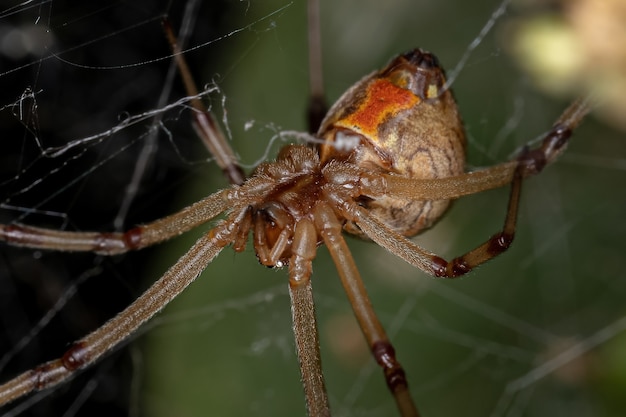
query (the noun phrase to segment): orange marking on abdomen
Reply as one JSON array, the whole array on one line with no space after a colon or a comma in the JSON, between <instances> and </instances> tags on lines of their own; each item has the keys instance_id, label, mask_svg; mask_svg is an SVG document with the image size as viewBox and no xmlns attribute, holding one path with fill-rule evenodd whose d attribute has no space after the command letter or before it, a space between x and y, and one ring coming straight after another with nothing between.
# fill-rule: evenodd
<instances>
[{"instance_id":1,"label":"orange marking on abdomen","mask_svg":"<svg viewBox=\"0 0 626 417\"><path fill-rule=\"evenodd\" d=\"M377 136L377 130L380 124L389 116L410 108L421 100L409 90L397 86L385 79L377 79L368 86L366 97L355 111L348 116L336 122L334 125L350 129L367 137L373 138Z\"/></svg>"}]
</instances>

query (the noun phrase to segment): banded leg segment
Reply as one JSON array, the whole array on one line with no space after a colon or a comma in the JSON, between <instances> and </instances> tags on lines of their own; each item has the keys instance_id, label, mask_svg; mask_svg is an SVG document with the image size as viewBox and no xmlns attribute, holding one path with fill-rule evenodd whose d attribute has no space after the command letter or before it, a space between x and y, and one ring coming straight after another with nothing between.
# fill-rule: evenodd
<instances>
[{"instance_id":1,"label":"banded leg segment","mask_svg":"<svg viewBox=\"0 0 626 417\"><path fill-rule=\"evenodd\" d=\"M48 362L22 374L0 386L0 406L29 393L52 387L71 377L76 370L83 368L94 362L105 353L113 349L178 295L192 282L233 238L237 222L245 211L231 216L231 222L221 224L199 239L190 250L177 261L166 273L127 308L102 326L74 344L61 358Z\"/></svg>"},{"instance_id":2,"label":"banded leg segment","mask_svg":"<svg viewBox=\"0 0 626 417\"><path fill-rule=\"evenodd\" d=\"M78 232L62 231L17 224L0 224L0 240L15 246L21 246L36 249L46 249L66 251L88 251L106 255L114 255L146 247L164 241L188 231L212 219L227 209L229 204L229 190L218 192L171 215L148 224L136 227L125 232L102 233L98 232Z\"/></svg>"},{"instance_id":3,"label":"banded leg segment","mask_svg":"<svg viewBox=\"0 0 626 417\"><path fill-rule=\"evenodd\" d=\"M553 162L565 149L574 130L590 110L587 100L579 99L567 108L543 139L538 147L533 149L526 149L513 161L506 162L483 170L454 177L428 180L416 180L386 175L384 179L376 179L365 174L361 178L361 192L369 196L383 195L387 194L405 198L424 200L450 199L502 186L511 183L511 189L506 217L502 230L477 247L449 262L444 259L420 247L371 216L367 211L353 203L345 205L342 209L342 213L346 218L354 221L370 238L396 255L425 272L436 277L454 278L465 274L481 264L495 257L508 249L514 237L523 178L540 173L545 166Z\"/></svg>"},{"instance_id":4,"label":"banded leg segment","mask_svg":"<svg viewBox=\"0 0 626 417\"><path fill-rule=\"evenodd\" d=\"M395 356L395 351L373 309L357 268L346 243L342 236L342 227L330 206L325 203L319 203L315 209L315 224L325 243L338 270L344 288L348 296L355 315L373 355L378 364L382 367L388 387L393 395L402 417L420 416L409 393L405 372Z\"/></svg>"},{"instance_id":5,"label":"banded leg segment","mask_svg":"<svg viewBox=\"0 0 626 417\"><path fill-rule=\"evenodd\" d=\"M408 263L435 277L441 277L454 278L465 274L474 268L504 252L510 245L514 237L522 182L521 170L518 170L512 184L507 213L502 231L494 235L484 243L473 249L463 255L448 261L420 247L405 237L394 231L372 216L364 209L352 203L349 208L344 208L342 212L347 218L353 220L363 231L371 239Z\"/></svg>"}]
</instances>

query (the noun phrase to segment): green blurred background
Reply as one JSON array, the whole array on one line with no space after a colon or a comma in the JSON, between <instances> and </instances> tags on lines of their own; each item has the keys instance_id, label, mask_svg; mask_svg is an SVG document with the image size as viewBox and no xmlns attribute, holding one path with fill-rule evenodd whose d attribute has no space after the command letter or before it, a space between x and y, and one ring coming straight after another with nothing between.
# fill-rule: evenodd
<instances>
[{"instance_id":1,"label":"green blurred background","mask_svg":"<svg viewBox=\"0 0 626 417\"><path fill-rule=\"evenodd\" d=\"M624 160L626 153L624 134L590 117L577 132L566 155L539 177L526 182L516 240L510 251L458 281L435 281L373 244L348 239L375 307L408 374L412 394L424 416L621 416L626 408L626 337L623 333L626 291ZM119 352L82 380L101 381L94 402L118 401L119 405L107 415L192 416L289 416L306 414L291 332L286 272L259 266L251 247L240 255L227 248L195 283L134 338L129 351ZM201 6L189 46L201 46L186 54L200 85L216 81L222 91L209 97L218 118L226 117L234 148L248 167L274 154L283 143L269 141L280 130L303 130L307 88L305 2L222 2ZM322 35L325 85L331 102L362 75L382 66L395 54L417 46L434 52L450 72L500 4L496 1L367 1L322 2ZM150 61L168 54L156 21L144 20L167 10L178 27L183 6L123 2L95 12L58 4L52 16L67 24L55 26L60 40L73 28L78 33L76 54L38 66L47 70L56 65L60 74L78 70L76 62L95 67L84 78L103 77L99 106L112 107L113 114L137 113L156 107L156 99L164 84L168 61ZM521 15L519 9L510 8L467 60L453 86L468 132L468 167L487 166L507 159L517 148L544 132L568 104L568 98L554 99L536 90L505 49L513 35L511 22ZM381 374L369 356L325 248L320 248L313 276L325 376L334 416L397 416ZM226 185L218 170L195 142L186 111L181 106L166 114L154 167L146 174L146 185L125 221L129 226L180 208ZM508 193L505 189L461 199L434 229L416 238L416 242L450 259L480 243L502 226ZM140 255L129 255L124 262L87 258L83 271L102 264L124 297L118 310L169 267L207 227ZM87 188L105 191L123 190L144 140L147 121L139 126L145 132L120 134L100 143L95 160L106 160L105 168L87 172L90 185L72 188L64 201L87 198ZM76 202L49 210L65 213L71 228L109 230L121 197L98 197L112 200L113 209L94 224L80 221ZM90 113L99 132L117 123L92 109ZM99 302L99 289L80 297L85 309ZM101 43L93 26L107 15L101 31L109 36ZM151 96L141 105L120 96ZM120 380L109 377L107 367L119 367ZM71 410L73 414L96 415L85 406ZM147 35L135 36L130 28L137 22ZM23 187L35 181L24 175L14 181ZM46 188L35 200L40 201L56 192ZM169 103L182 96L177 82ZM53 394L52 398L79 396L68 391ZM42 77L31 71L27 78L43 84ZM126 175L119 172L118 163L132 166ZM565 357L570 359L552 368L552 359ZM137 140L134 150L119 150ZM96 323L113 313L98 313ZM71 113L69 120L90 121ZM35 362L50 358L43 352ZM85 129L73 137L88 136ZM73 271L66 282L77 279Z\"/></svg>"}]
</instances>

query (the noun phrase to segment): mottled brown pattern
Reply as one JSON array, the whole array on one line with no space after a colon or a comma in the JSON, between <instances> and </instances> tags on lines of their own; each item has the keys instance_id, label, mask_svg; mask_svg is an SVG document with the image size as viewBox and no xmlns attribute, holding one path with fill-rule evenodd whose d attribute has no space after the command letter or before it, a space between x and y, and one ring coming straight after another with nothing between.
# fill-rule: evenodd
<instances>
[{"instance_id":1,"label":"mottled brown pattern","mask_svg":"<svg viewBox=\"0 0 626 417\"><path fill-rule=\"evenodd\" d=\"M323 121L319 134L327 141L320 149L322 163L333 158L346 159L360 166L376 172L388 172L410 178L443 178L464 173L465 149L465 138L463 126L452 93L448 90L442 90L445 80L443 72L431 54L421 51L416 54L406 54L395 59L385 68L362 79L345 93L329 111L329 116ZM370 136L356 132L364 146L359 146L348 152L339 150L334 145L339 129L346 129L342 121L352 117L355 112L368 110L361 107L366 98L366 92L371 84L384 77L391 80L415 94L419 99L412 108L394 113L390 112L384 122L379 125L377 134ZM431 202L393 198L385 196L364 204L374 215L394 230L406 236L412 236L433 225L449 206L449 202L445 200ZM347 222L344 229L348 232L363 237L363 233L352 222ZM428 92L434 85L439 93L438 97L428 98Z\"/></svg>"}]
</instances>

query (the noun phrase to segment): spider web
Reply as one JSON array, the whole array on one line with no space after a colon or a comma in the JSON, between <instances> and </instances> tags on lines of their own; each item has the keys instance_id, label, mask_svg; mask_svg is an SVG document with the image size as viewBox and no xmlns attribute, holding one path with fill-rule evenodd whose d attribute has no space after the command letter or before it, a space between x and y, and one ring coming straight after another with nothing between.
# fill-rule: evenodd
<instances>
[{"instance_id":1,"label":"spider web","mask_svg":"<svg viewBox=\"0 0 626 417\"><path fill-rule=\"evenodd\" d=\"M200 4L187 26L180 23L190 2L121 1L105 6L90 6L82 2L23 2L0 11L0 121L3 137L0 168L0 219L68 230L112 230L157 219L227 185L194 136L178 80L170 76L169 50L159 28L161 15L168 13L175 26L189 27L187 58L217 117L224 120L236 152L247 167L275 154L283 130L302 130L307 83L304 3L223 1ZM626 365L623 358L626 340L624 250L626 199L623 192L625 147L622 135L591 119L580 128L565 156L554 166L525 184L517 238L510 251L459 281L433 281L371 243L349 241L375 307L408 374L413 395L424 416L618 416L626 407L622 393L626 386ZM133 337L132 341L62 387L1 410L6 415L220 415L304 415L304 405L291 332L286 272L259 267L251 249L237 255L227 248L191 288ZM485 166L507 159L515 149L544 132L568 103L538 93L502 50L516 13L495 0L478 5L456 0L410 2L410 0L323 3L324 80L331 100L366 73L383 65L393 54L418 46L435 52L447 69L463 63L453 86L468 130L469 166ZM62 354L70 342L81 337L123 309L185 251L204 229L158 247L114 258L0 247L0 373L2 380ZM370 358L324 247L314 265L314 282L326 379L335 416L395 416L396 412L379 371ZM459 200L443 221L415 240L449 259L483 241L502 225L508 190L498 190ZM498 9L504 11L486 37L476 38ZM477 46L464 61L473 41Z\"/></svg>"}]
</instances>

